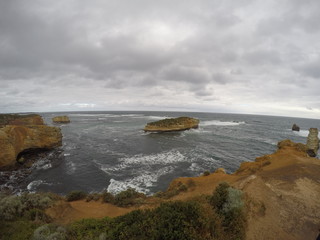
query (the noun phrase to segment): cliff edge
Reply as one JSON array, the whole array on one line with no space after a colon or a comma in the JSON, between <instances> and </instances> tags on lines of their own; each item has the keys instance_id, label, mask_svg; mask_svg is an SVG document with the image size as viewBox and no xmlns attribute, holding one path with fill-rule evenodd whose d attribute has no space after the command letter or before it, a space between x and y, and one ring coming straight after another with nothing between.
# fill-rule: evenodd
<instances>
[{"instance_id":1,"label":"cliff edge","mask_svg":"<svg viewBox=\"0 0 320 240\"><path fill-rule=\"evenodd\" d=\"M7 115L0 115L0 121L2 125L0 127L0 167L15 165L18 155L27 150L42 149L49 149L61 146L62 142L62 136L61 132L59 128L44 125L42 117L38 115Z\"/></svg>"}]
</instances>

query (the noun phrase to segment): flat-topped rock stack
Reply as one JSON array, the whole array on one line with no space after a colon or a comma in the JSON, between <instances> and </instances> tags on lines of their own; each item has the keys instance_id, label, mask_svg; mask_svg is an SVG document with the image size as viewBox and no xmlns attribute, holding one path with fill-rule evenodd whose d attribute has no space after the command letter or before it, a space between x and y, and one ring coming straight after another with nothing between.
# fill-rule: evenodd
<instances>
[{"instance_id":1,"label":"flat-topped rock stack","mask_svg":"<svg viewBox=\"0 0 320 240\"><path fill-rule=\"evenodd\" d=\"M316 128L310 128L309 130L309 134L307 140L307 152L309 156L315 157L317 154L319 147L318 129ZM313 155L312 153L313 150Z\"/></svg>"},{"instance_id":2,"label":"flat-topped rock stack","mask_svg":"<svg viewBox=\"0 0 320 240\"><path fill-rule=\"evenodd\" d=\"M57 116L53 118L52 117L52 121L55 123L70 123L70 120L68 116Z\"/></svg>"},{"instance_id":3,"label":"flat-topped rock stack","mask_svg":"<svg viewBox=\"0 0 320 240\"><path fill-rule=\"evenodd\" d=\"M175 118L165 119L154 122L149 123L145 126L144 131L149 132L167 132L178 131L182 131L194 128L198 128L199 122L199 120L194 118L186 117L178 117L180 118Z\"/></svg>"}]
</instances>

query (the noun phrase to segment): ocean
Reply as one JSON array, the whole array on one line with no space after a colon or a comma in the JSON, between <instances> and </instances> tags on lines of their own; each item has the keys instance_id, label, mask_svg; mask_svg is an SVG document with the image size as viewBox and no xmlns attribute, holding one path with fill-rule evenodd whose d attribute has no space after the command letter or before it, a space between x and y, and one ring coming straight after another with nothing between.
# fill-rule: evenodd
<instances>
[{"instance_id":1,"label":"ocean","mask_svg":"<svg viewBox=\"0 0 320 240\"><path fill-rule=\"evenodd\" d=\"M1 185L11 188L16 192L25 191L33 192L38 191L50 191L60 194L65 194L73 190L82 190L88 192L98 192L106 190L112 193L117 193L130 187L149 195L166 189L171 181L178 177L188 177L199 176L205 171L213 172L217 168L223 168L229 173L235 172L243 161L254 161L256 157L273 153L277 148L277 142L286 139L290 139L296 142L306 143L309 127L320 127L320 120L297 118L215 113L159 112L71 112L69 113L40 113L48 125L53 125L51 118L58 115L68 115L72 123L60 125L63 135L63 146L40 158L28 173L21 179L16 178L14 173L6 183ZM159 133L146 133L142 130L148 122L179 116L187 116L201 119L199 128L181 132ZM294 132L290 129L294 123L301 127L300 132Z\"/></svg>"}]
</instances>

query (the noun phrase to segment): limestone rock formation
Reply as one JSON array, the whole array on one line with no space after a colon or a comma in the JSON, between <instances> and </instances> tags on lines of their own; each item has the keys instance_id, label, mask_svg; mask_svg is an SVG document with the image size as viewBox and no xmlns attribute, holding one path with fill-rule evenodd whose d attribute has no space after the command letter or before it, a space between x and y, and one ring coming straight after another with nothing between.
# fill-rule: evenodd
<instances>
[{"instance_id":1,"label":"limestone rock formation","mask_svg":"<svg viewBox=\"0 0 320 240\"><path fill-rule=\"evenodd\" d=\"M44 125L41 116L37 115L27 116L28 119L25 119L18 117L16 119L12 118L8 123L19 123L16 125L10 125L6 124L0 128L0 167L12 165L16 163L17 158L20 153L26 150L37 149L50 149L56 147L61 146L62 142L62 135L60 129L56 127L52 127ZM24 122L27 125L23 125ZM2 115L0 115L1 120ZM42 125L40 124L42 121Z\"/></svg>"},{"instance_id":2,"label":"limestone rock formation","mask_svg":"<svg viewBox=\"0 0 320 240\"><path fill-rule=\"evenodd\" d=\"M315 156L317 154L319 147L318 129L316 128L310 128L309 130L309 134L307 140L307 145L308 155L311 156ZM309 150L312 150L314 154L311 154L313 153Z\"/></svg>"},{"instance_id":3,"label":"limestone rock formation","mask_svg":"<svg viewBox=\"0 0 320 240\"><path fill-rule=\"evenodd\" d=\"M292 130L293 131L300 131L300 127L298 125L294 124L293 123Z\"/></svg>"},{"instance_id":4,"label":"limestone rock formation","mask_svg":"<svg viewBox=\"0 0 320 240\"><path fill-rule=\"evenodd\" d=\"M41 116L36 114L23 115L13 114L1 114L0 117L0 128L1 126L10 125L45 125Z\"/></svg>"},{"instance_id":5,"label":"limestone rock formation","mask_svg":"<svg viewBox=\"0 0 320 240\"><path fill-rule=\"evenodd\" d=\"M181 117L177 118L165 119L158 121L149 123L145 126L144 131L149 132L164 132L181 131L190 129L194 128L198 128L199 122L199 120L194 118L186 117Z\"/></svg>"},{"instance_id":6,"label":"limestone rock formation","mask_svg":"<svg viewBox=\"0 0 320 240\"><path fill-rule=\"evenodd\" d=\"M68 116L57 116L53 118L52 117L52 121L55 123L70 123L70 120Z\"/></svg>"}]
</instances>

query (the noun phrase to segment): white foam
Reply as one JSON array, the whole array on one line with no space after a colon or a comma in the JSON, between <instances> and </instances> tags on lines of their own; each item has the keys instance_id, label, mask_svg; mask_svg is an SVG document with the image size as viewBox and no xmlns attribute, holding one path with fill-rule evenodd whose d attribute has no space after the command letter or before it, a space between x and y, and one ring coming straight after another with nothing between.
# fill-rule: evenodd
<instances>
[{"instance_id":1,"label":"white foam","mask_svg":"<svg viewBox=\"0 0 320 240\"><path fill-rule=\"evenodd\" d=\"M28 192L29 191L33 191L45 181L42 180L37 180L30 182L27 187Z\"/></svg>"},{"instance_id":2,"label":"white foam","mask_svg":"<svg viewBox=\"0 0 320 240\"><path fill-rule=\"evenodd\" d=\"M192 163L188 169L189 170L193 171L194 172L199 172L203 171L203 168L196 163Z\"/></svg>"},{"instance_id":3,"label":"white foam","mask_svg":"<svg viewBox=\"0 0 320 240\"><path fill-rule=\"evenodd\" d=\"M39 169L43 169L45 170L51 168L52 166L51 162L47 159L40 159L40 160L36 162L33 164L33 168Z\"/></svg>"},{"instance_id":4,"label":"white foam","mask_svg":"<svg viewBox=\"0 0 320 240\"><path fill-rule=\"evenodd\" d=\"M237 126L243 124L245 124L245 122L230 122L226 121L214 120L209 120L211 121L206 121L200 122L200 126L213 126L211 125L218 126Z\"/></svg>"},{"instance_id":5,"label":"white foam","mask_svg":"<svg viewBox=\"0 0 320 240\"><path fill-rule=\"evenodd\" d=\"M65 153L64 156L70 156L72 154L68 153Z\"/></svg>"},{"instance_id":6,"label":"white foam","mask_svg":"<svg viewBox=\"0 0 320 240\"><path fill-rule=\"evenodd\" d=\"M165 167L160 169L156 172L150 172L146 171L139 174L141 175L135 177L123 180L119 180L111 179L107 191L116 194L129 188L134 188L136 191L146 193L144 194L149 194L150 192L149 188L151 187L158 181L159 177L172 171L174 169L171 167Z\"/></svg>"},{"instance_id":7,"label":"white foam","mask_svg":"<svg viewBox=\"0 0 320 240\"><path fill-rule=\"evenodd\" d=\"M141 165L142 166L148 165L146 166L155 165L159 165L163 164L163 165L186 161L186 160L185 156L181 154L178 150L172 150L170 151L156 154L148 155L143 155L141 154L130 157L120 158L119 161L120 163L115 166L111 167L102 167L102 170L108 173L120 171L127 168L134 169L139 168L137 169L141 169Z\"/></svg>"},{"instance_id":8,"label":"white foam","mask_svg":"<svg viewBox=\"0 0 320 240\"><path fill-rule=\"evenodd\" d=\"M304 130L296 131L292 131L290 128L290 132L291 131L295 134L302 137L308 137L309 131L310 130Z\"/></svg>"}]
</instances>

